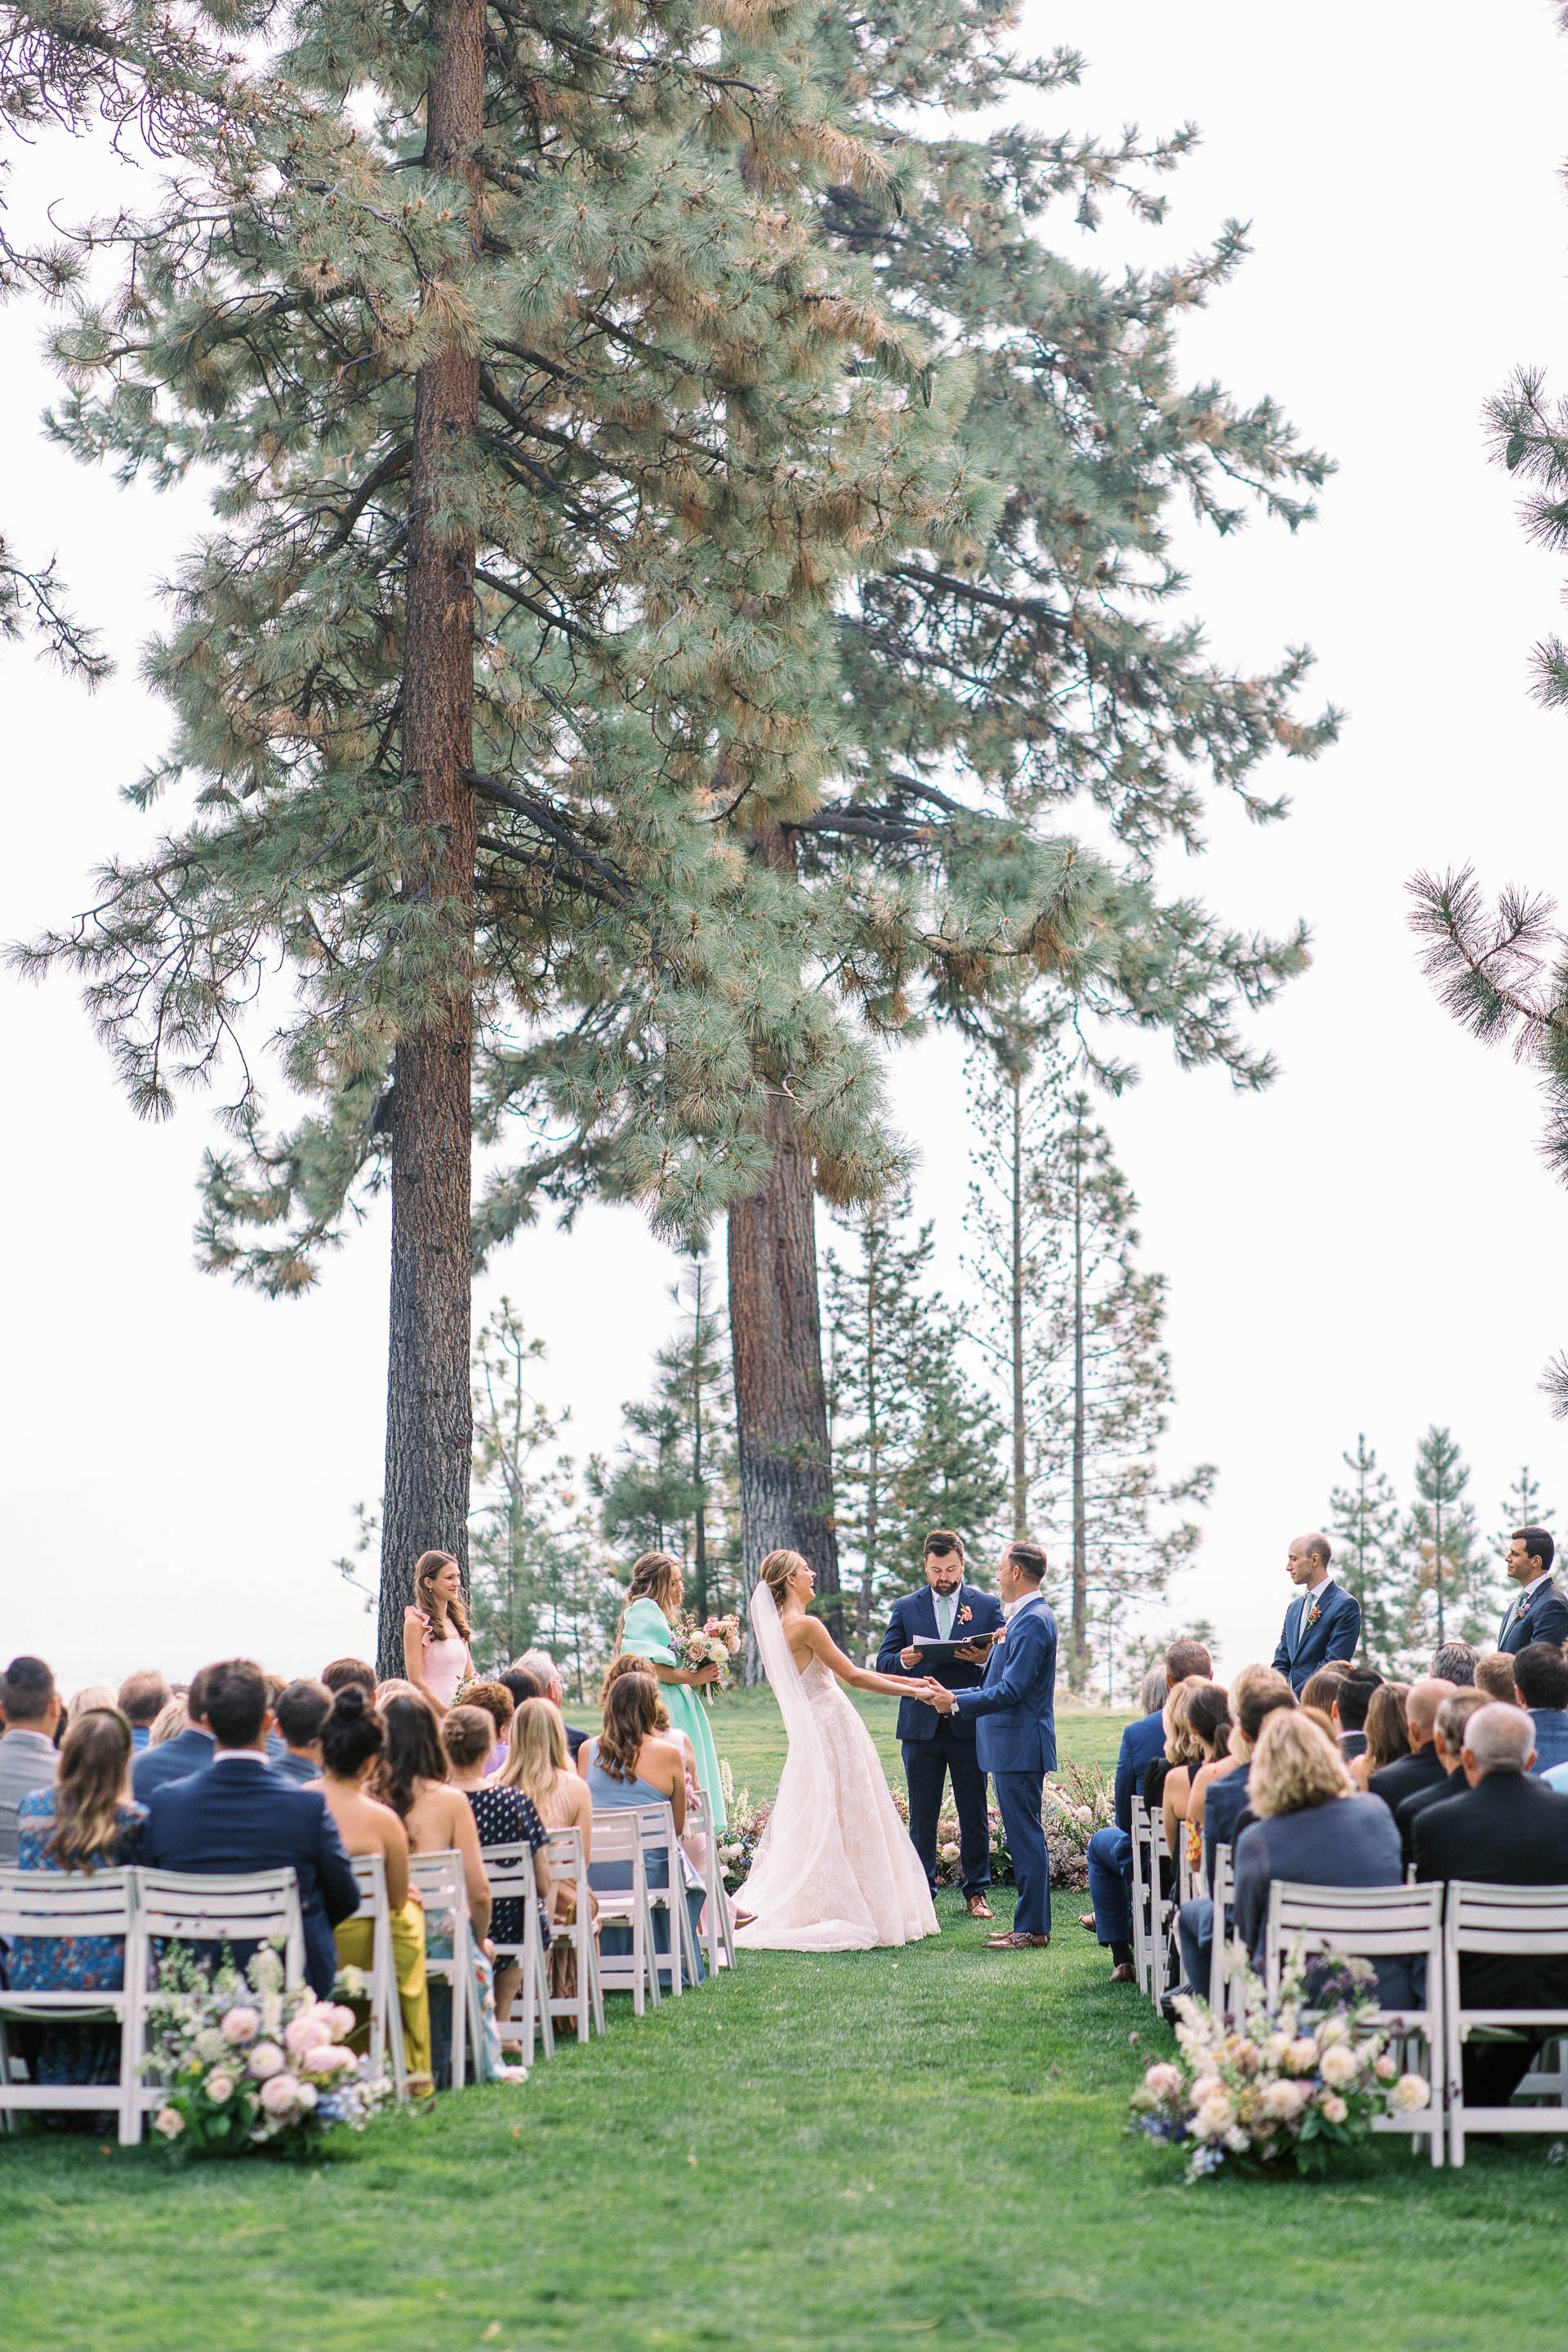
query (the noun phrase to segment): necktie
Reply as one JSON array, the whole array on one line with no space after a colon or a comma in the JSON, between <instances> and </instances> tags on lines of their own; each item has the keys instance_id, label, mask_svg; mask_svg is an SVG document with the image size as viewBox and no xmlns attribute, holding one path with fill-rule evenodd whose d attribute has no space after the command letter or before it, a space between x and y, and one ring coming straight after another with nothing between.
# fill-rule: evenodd
<instances>
[{"instance_id":1,"label":"necktie","mask_svg":"<svg viewBox=\"0 0 1568 2352\"><path fill-rule=\"evenodd\" d=\"M939 1635L944 1642L951 1638L956 1602L956 1595L940 1594L935 1595L935 1609Z\"/></svg>"}]
</instances>

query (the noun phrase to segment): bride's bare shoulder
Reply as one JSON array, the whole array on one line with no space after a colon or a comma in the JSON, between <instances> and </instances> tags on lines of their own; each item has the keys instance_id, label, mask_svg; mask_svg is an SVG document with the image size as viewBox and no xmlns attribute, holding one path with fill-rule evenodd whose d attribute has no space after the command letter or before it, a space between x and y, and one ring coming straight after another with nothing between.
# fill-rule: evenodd
<instances>
[{"instance_id":1,"label":"bride's bare shoulder","mask_svg":"<svg viewBox=\"0 0 1568 2352\"><path fill-rule=\"evenodd\" d=\"M820 1621L804 1613L788 1621L784 1628L792 1654L797 1664L804 1666L812 1658L826 1655L832 1646L826 1628Z\"/></svg>"}]
</instances>

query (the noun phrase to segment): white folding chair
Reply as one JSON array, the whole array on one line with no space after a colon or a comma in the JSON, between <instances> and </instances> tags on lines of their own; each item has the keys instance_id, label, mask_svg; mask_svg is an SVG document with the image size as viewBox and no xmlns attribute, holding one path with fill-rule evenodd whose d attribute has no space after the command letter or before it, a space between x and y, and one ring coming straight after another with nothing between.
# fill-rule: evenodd
<instances>
[{"instance_id":1,"label":"white folding chair","mask_svg":"<svg viewBox=\"0 0 1568 2352\"><path fill-rule=\"evenodd\" d=\"M119 1939L125 1948L121 1990L0 1990L0 2127L10 2133L16 2110L117 2111L119 2144L133 2145L141 2138L141 2017L146 1958L136 1923L136 1873L129 1868L78 1873L0 1869L0 1939L10 1942L14 1961L32 1938L108 1937ZM119 2083L95 2084L13 2081L6 2023L116 2023L121 2032Z\"/></svg>"},{"instance_id":2,"label":"white folding chair","mask_svg":"<svg viewBox=\"0 0 1568 2352\"><path fill-rule=\"evenodd\" d=\"M710 1812L705 1795L700 1791L688 1802L687 1835L700 1835L702 1841L703 1874L706 1894L700 1939L706 1951L710 1973L736 1965L732 1922Z\"/></svg>"},{"instance_id":3,"label":"white folding chair","mask_svg":"<svg viewBox=\"0 0 1568 2352\"><path fill-rule=\"evenodd\" d=\"M298 1886L292 1867L257 1873L182 1873L158 1868L140 1868L136 1874L137 1935L146 1958L138 1972L157 1967L161 1948L178 1944L205 1960L204 1948L216 1948L216 1957L231 1954L239 1966L241 1947L282 1942L285 1982L298 1986L304 1978L304 1942ZM139 1989L135 2017L138 2061L144 2046L145 2007L152 1995ZM162 2104L163 2086L144 2079L138 2097L143 2109Z\"/></svg>"},{"instance_id":4,"label":"white folding chair","mask_svg":"<svg viewBox=\"0 0 1568 2352\"><path fill-rule=\"evenodd\" d=\"M1208 2003L1213 2015L1222 2018L1228 2014L1233 1971L1230 1932L1226 1916L1232 1898L1232 1845L1227 1842L1216 1842L1215 1848L1214 1908Z\"/></svg>"},{"instance_id":5,"label":"white folding chair","mask_svg":"<svg viewBox=\"0 0 1568 2352\"><path fill-rule=\"evenodd\" d=\"M626 1889L596 1888L601 1934L599 1958L600 1983L605 1991L630 1990L635 2014L643 2014L646 1994L657 2008L661 2000L659 1972L656 1965L653 1919L646 1877L643 1840L637 1811L617 1809L592 1814L591 1829L593 1866L617 1864L628 1867L631 1883ZM632 1949L624 1955L604 1950L601 1931L608 1925L626 1926L630 1931Z\"/></svg>"},{"instance_id":6,"label":"white folding chair","mask_svg":"<svg viewBox=\"0 0 1568 2352\"><path fill-rule=\"evenodd\" d=\"M383 1854L378 1853L350 1857L361 1897L360 1907L354 1917L368 1919L372 1925L372 1958L367 1994L370 2011L370 2057L373 2072L379 2076L384 2069L390 2074L397 2100L407 2098L407 2074L401 2007Z\"/></svg>"},{"instance_id":7,"label":"white folding chair","mask_svg":"<svg viewBox=\"0 0 1568 2352\"><path fill-rule=\"evenodd\" d=\"M521 2004L521 2019L497 2015L501 2041L521 2042L526 2063L531 2065L536 2037L544 2057L553 2056L554 2040L548 1997L547 1965L531 1848L525 1844L483 1848L480 1853L494 1900L513 1899L522 1902L523 1936L521 1941L502 1941L491 1935L498 1966L503 1958L521 1961L521 1979L515 2000Z\"/></svg>"},{"instance_id":8,"label":"white folding chair","mask_svg":"<svg viewBox=\"0 0 1568 2352\"><path fill-rule=\"evenodd\" d=\"M554 1923L551 1945L566 1944L575 1958L576 1993L573 1998L549 1996L546 1978L547 2006L552 2021L574 2024L579 2042L587 2041L593 2029L604 2033L605 2021L597 1943L582 1836L576 1827L561 1827L550 1831L548 1853L552 1885L569 1884L574 1890L574 1918Z\"/></svg>"},{"instance_id":9,"label":"white folding chair","mask_svg":"<svg viewBox=\"0 0 1568 2352\"><path fill-rule=\"evenodd\" d=\"M1151 1989L1150 1851L1149 1816L1142 1796L1134 1793L1131 1808L1131 1832L1132 1883L1132 1937L1135 1975L1140 1989L1147 1995Z\"/></svg>"},{"instance_id":10,"label":"white folding chair","mask_svg":"<svg viewBox=\"0 0 1568 2352\"><path fill-rule=\"evenodd\" d=\"M1447 2081L1451 2163L1463 2165L1467 2134L1535 2131L1563 2132L1568 2124L1568 2105L1559 2074L1526 2074L1515 2098L1545 2090L1549 2096L1533 2105L1467 2106L1463 2098L1462 2064L1464 2042L1479 2028L1553 2028L1568 2033L1568 2008L1468 2008L1462 2003L1461 1969L1466 1956L1500 1956L1537 1961L1568 1956L1568 1886L1513 1886L1456 1880L1449 1883L1445 1947L1447 2026Z\"/></svg>"},{"instance_id":11,"label":"white folding chair","mask_svg":"<svg viewBox=\"0 0 1568 2352\"><path fill-rule=\"evenodd\" d=\"M1377 1887L1340 1888L1276 1881L1270 1885L1265 1953L1265 1985L1270 2005L1277 2000L1285 1960L1299 1941L1308 1956L1320 1951L1373 1960L1402 1958L1422 1965L1425 1979L1425 2003L1399 2010L1379 2009L1376 2020L1398 2045L1405 2071L1417 2053L1433 2091L1428 2107L1406 2116L1379 2117L1373 2128L1426 2137L1434 2167L1444 2162L1445 2118L1441 2083L1445 2046L1444 1889L1441 1882Z\"/></svg>"},{"instance_id":12,"label":"white folding chair","mask_svg":"<svg viewBox=\"0 0 1568 2352\"><path fill-rule=\"evenodd\" d=\"M410 1856L410 1886L422 1901L426 1920L426 1981L447 1983L451 1996L451 2079L454 2089L464 2084L471 2048L477 2080L483 2029L474 1958L470 1915L462 1858L454 1849ZM428 1950L431 1932L450 1938L450 1955L435 1955Z\"/></svg>"},{"instance_id":13,"label":"white folding chair","mask_svg":"<svg viewBox=\"0 0 1568 2352\"><path fill-rule=\"evenodd\" d=\"M664 1909L668 1916L669 1941L668 1955L658 1954L655 1964L660 1972L668 1964L671 1992L678 1996L700 1982L700 1964L687 1898L683 1853L675 1830L673 1811L668 1802L637 1808L644 1853L647 1901L653 1914ZM666 1885L658 1885L647 1869L649 1855L666 1854Z\"/></svg>"},{"instance_id":14,"label":"white folding chair","mask_svg":"<svg viewBox=\"0 0 1568 2352\"><path fill-rule=\"evenodd\" d=\"M1149 1815L1149 1867L1151 1939L1150 1966L1150 1997L1156 2009L1161 2009L1170 1988L1170 1946L1173 1898L1163 1893L1164 1873L1163 1866L1171 1858L1164 1840L1163 1809L1151 1809Z\"/></svg>"}]
</instances>

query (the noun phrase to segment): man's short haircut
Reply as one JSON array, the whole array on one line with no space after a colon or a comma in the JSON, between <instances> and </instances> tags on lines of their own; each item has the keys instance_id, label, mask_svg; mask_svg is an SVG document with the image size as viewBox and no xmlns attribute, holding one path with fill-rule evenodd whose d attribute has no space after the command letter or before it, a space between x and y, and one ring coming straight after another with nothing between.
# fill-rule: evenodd
<instances>
[{"instance_id":1,"label":"man's short haircut","mask_svg":"<svg viewBox=\"0 0 1568 2352\"><path fill-rule=\"evenodd\" d=\"M561 1679L559 1667L552 1654L542 1647L531 1647L512 1663L520 1670L542 1679L547 1687Z\"/></svg>"},{"instance_id":2,"label":"man's short haircut","mask_svg":"<svg viewBox=\"0 0 1568 2352\"><path fill-rule=\"evenodd\" d=\"M218 1747L235 1748L251 1746L258 1739L268 1706L267 1677L254 1661L234 1659L205 1667L198 1680L205 1680L205 1716Z\"/></svg>"},{"instance_id":3,"label":"man's short haircut","mask_svg":"<svg viewBox=\"0 0 1568 2352\"><path fill-rule=\"evenodd\" d=\"M1144 1716L1162 1712L1170 1685L1165 1666L1159 1663L1147 1669L1140 1686L1139 1700L1141 1711Z\"/></svg>"},{"instance_id":4,"label":"man's short haircut","mask_svg":"<svg viewBox=\"0 0 1568 2352\"><path fill-rule=\"evenodd\" d=\"M923 1546L923 1558L946 1557L956 1551L962 1559L964 1555L964 1548L962 1538L952 1530L938 1529L927 1533Z\"/></svg>"},{"instance_id":5,"label":"man's short haircut","mask_svg":"<svg viewBox=\"0 0 1568 2352\"><path fill-rule=\"evenodd\" d=\"M1429 1669L1430 1676L1447 1681L1458 1687L1473 1687L1478 1653L1470 1644L1451 1641L1444 1643L1434 1652Z\"/></svg>"},{"instance_id":6,"label":"man's short haircut","mask_svg":"<svg viewBox=\"0 0 1568 2352\"><path fill-rule=\"evenodd\" d=\"M351 1656L343 1656L333 1661L323 1668L320 1680L333 1696L350 1685L358 1685L374 1696L377 1687L376 1671L368 1662Z\"/></svg>"},{"instance_id":7,"label":"man's short haircut","mask_svg":"<svg viewBox=\"0 0 1568 2352\"><path fill-rule=\"evenodd\" d=\"M1373 1669L1353 1668L1342 1676L1337 1695L1337 1700L1342 1731L1363 1730L1373 1695L1382 1685L1384 1678Z\"/></svg>"},{"instance_id":8,"label":"man's short haircut","mask_svg":"<svg viewBox=\"0 0 1568 2352\"><path fill-rule=\"evenodd\" d=\"M1195 1676L1204 1679L1212 1679L1213 1667L1210 1654L1205 1645L1194 1639L1180 1638L1170 1644L1165 1654L1165 1668L1172 1688L1185 1680Z\"/></svg>"},{"instance_id":9,"label":"man's short haircut","mask_svg":"<svg viewBox=\"0 0 1568 2352\"><path fill-rule=\"evenodd\" d=\"M1296 1696L1284 1677L1276 1675L1267 1682L1260 1681L1248 1685L1237 1704L1237 1721L1241 1733L1250 1747L1255 1747L1263 1723L1269 1714L1280 1709L1295 1708L1298 1705Z\"/></svg>"},{"instance_id":10,"label":"man's short haircut","mask_svg":"<svg viewBox=\"0 0 1568 2352\"><path fill-rule=\"evenodd\" d=\"M1514 1538L1524 1543L1527 1558L1539 1559L1542 1571L1550 1573L1554 1557L1554 1543L1552 1535L1543 1528L1531 1527L1513 1531Z\"/></svg>"},{"instance_id":11,"label":"man's short haircut","mask_svg":"<svg viewBox=\"0 0 1568 2352\"><path fill-rule=\"evenodd\" d=\"M530 1699L548 1697L547 1689L540 1676L531 1669L515 1664L495 1677L496 1681L511 1695L515 1709Z\"/></svg>"},{"instance_id":12,"label":"man's short haircut","mask_svg":"<svg viewBox=\"0 0 1568 2352\"><path fill-rule=\"evenodd\" d=\"M1465 1743L1466 1731L1470 1717L1479 1710L1491 1704L1483 1694L1471 1685L1456 1689L1438 1707L1435 1726L1436 1732L1448 1753L1457 1759Z\"/></svg>"},{"instance_id":13,"label":"man's short haircut","mask_svg":"<svg viewBox=\"0 0 1568 2352\"><path fill-rule=\"evenodd\" d=\"M323 1683L310 1678L300 1678L286 1685L272 1705L279 1731L289 1748L306 1748L319 1739L321 1728L332 1706L334 1695Z\"/></svg>"},{"instance_id":14,"label":"man's short haircut","mask_svg":"<svg viewBox=\"0 0 1568 2352\"><path fill-rule=\"evenodd\" d=\"M1463 1742L1484 1776L1495 1773L1522 1774L1534 1747L1534 1730L1529 1715L1515 1706L1488 1703L1474 1710L1465 1728Z\"/></svg>"},{"instance_id":15,"label":"man's short haircut","mask_svg":"<svg viewBox=\"0 0 1568 2352\"><path fill-rule=\"evenodd\" d=\"M1525 1706L1558 1709L1568 1708L1568 1660L1561 1649L1546 1641L1529 1643L1510 1661L1518 1695Z\"/></svg>"},{"instance_id":16,"label":"man's short haircut","mask_svg":"<svg viewBox=\"0 0 1568 2352\"><path fill-rule=\"evenodd\" d=\"M151 1726L172 1695L166 1679L158 1670L142 1670L129 1675L120 1685L117 1706L133 1726Z\"/></svg>"},{"instance_id":17,"label":"man's short haircut","mask_svg":"<svg viewBox=\"0 0 1568 2352\"><path fill-rule=\"evenodd\" d=\"M1035 1583L1041 1582L1047 1571L1047 1562L1044 1549L1025 1539L1008 1544L1006 1556L1015 1569Z\"/></svg>"},{"instance_id":18,"label":"man's short haircut","mask_svg":"<svg viewBox=\"0 0 1568 2352\"><path fill-rule=\"evenodd\" d=\"M1320 1532L1315 1532L1300 1538L1304 1550L1320 1560L1326 1570L1331 1563L1331 1548L1326 1537Z\"/></svg>"},{"instance_id":19,"label":"man's short haircut","mask_svg":"<svg viewBox=\"0 0 1568 2352\"><path fill-rule=\"evenodd\" d=\"M1500 1651L1482 1654L1478 1658L1475 1670L1476 1686L1485 1692L1489 1698L1501 1704L1517 1704L1515 1661L1510 1654Z\"/></svg>"},{"instance_id":20,"label":"man's short haircut","mask_svg":"<svg viewBox=\"0 0 1568 2352\"><path fill-rule=\"evenodd\" d=\"M53 1674L42 1658L22 1654L11 1661L0 1681L0 1702L9 1724L30 1723L45 1717L57 1692Z\"/></svg>"}]
</instances>

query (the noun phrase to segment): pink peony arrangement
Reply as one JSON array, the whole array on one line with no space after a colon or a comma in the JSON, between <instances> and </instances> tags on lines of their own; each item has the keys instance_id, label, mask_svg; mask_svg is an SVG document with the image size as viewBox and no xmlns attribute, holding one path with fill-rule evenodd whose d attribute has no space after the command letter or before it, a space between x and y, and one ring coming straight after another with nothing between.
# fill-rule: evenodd
<instances>
[{"instance_id":1,"label":"pink peony arrangement","mask_svg":"<svg viewBox=\"0 0 1568 2352\"><path fill-rule=\"evenodd\" d=\"M1194 2180L1223 2168L1260 2169L1289 2163L1303 2173L1322 2172L1335 2154L1369 2137L1375 2118L1417 2112L1430 2103L1430 2086L1421 2075L1402 2073L1375 2021L1377 2006L1370 1963L1331 1957L1314 1959L1312 2007L1304 2000L1306 1964L1298 1947L1281 1981L1279 2003L1270 2011L1258 1979L1244 1972L1240 2020L1228 2024L1190 1996L1176 1997L1178 2057L1150 2065L1131 2100L1131 2127L1156 2139L1189 2148L1187 2178Z\"/></svg>"},{"instance_id":2,"label":"pink peony arrangement","mask_svg":"<svg viewBox=\"0 0 1568 2352\"><path fill-rule=\"evenodd\" d=\"M286 1985L282 1960L275 1948L264 1947L251 1958L243 1981L228 1963L210 1976L177 1948L164 1957L150 2012L147 2070L163 2087L165 2100L153 2119L154 2131L181 2154L240 2154L267 2147L281 2153L310 2153L331 2126L360 2128L390 2095L390 2084L372 2079L344 2039L357 2025L355 2011L345 2004L319 2000L310 1988Z\"/></svg>"},{"instance_id":3,"label":"pink peony arrangement","mask_svg":"<svg viewBox=\"0 0 1568 2352\"><path fill-rule=\"evenodd\" d=\"M700 1625L695 1619L681 1619L679 1628L681 1662L689 1671L716 1664L721 1670L718 1685L702 1685L704 1697L709 1697L713 1687L722 1685L726 1678L729 1661L740 1651L742 1637L738 1618L732 1616L710 1617Z\"/></svg>"}]
</instances>

